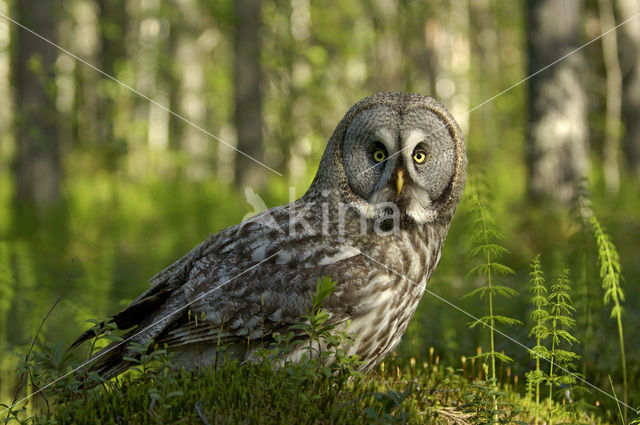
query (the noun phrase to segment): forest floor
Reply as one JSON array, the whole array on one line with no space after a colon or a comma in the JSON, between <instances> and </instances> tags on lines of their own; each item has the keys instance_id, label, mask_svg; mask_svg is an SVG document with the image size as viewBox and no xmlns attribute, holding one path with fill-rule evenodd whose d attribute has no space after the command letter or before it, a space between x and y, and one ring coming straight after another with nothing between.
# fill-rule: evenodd
<instances>
[{"instance_id":1,"label":"forest floor","mask_svg":"<svg viewBox=\"0 0 640 425\"><path fill-rule=\"evenodd\" d=\"M133 371L91 390L83 390L83 384L100 381L95 375L80 373L58 382L8 417L5 422L45 424L288 424L303 423L326 424L482 424L491 423L510 424L536 423L536 410L539 416L539 423L574 423L603 424L616 422L616 412L604 411L598 407L569 402L570 397L548 405L546 397L548 388L541 388L541 402L537 405L525 391L524 384L506 377L501 384L483 377L489 368L468 360L468 368L455 370L438 364L439 358L399 362L392 356L368 374L357 373L345 359L330 365L316 359L276 366L265 356L264 361L240 366L234 361L224 362L216 368L211 367L189 372L172 368L170 356L157 349L153 354L143 357ZM34 382L30 387L32 391L42 386Z\"/></svg>"},{"instance_id":2,"label":"forest floor","mask_svg":"<svg viewBox=\"0 0 640 425\"><path fill-rule=\"evenodd\" d=\"M264 341L252 349L251 360L241 364L228 353L236 353L219 341L213 365L189 370L179 367L166 347L159 347L150 340L143 344L130 342L121 361L129 363L130 371L108 382L87 366L101 356L99 349L110 343L119 345L127 342L118 332L114 323L93 321L95 337L82 344L88 349L86 362L80 363L60 344L44 343L28 353L19 369L21 376L14 400L21 400L13 406L1 405L4 423L41 424L268 424L276 423L403 424L423 423L446 424L551 424L573 423L598 424L615 423L623 414L618 403L618 411L580 401L587 390L570 381L560 382L557 377L538 380L530 373L525 384L505 369L499 355L490 353L462 359L462 369L455 369L442 364L432 347L425 358L411 357L403 361L395 353L366 374L359 371L363 361L343 349L354 342L355 334L338 330L328 322L329 314L321 305L337 285L329 277L318 280L310 311L286 334L273 333L273 342ZM303 349L304 355L299 363L285 360L292 349ZM640 425L639 418L631 421L628 425Z\"/></svg>"}]
</instances>

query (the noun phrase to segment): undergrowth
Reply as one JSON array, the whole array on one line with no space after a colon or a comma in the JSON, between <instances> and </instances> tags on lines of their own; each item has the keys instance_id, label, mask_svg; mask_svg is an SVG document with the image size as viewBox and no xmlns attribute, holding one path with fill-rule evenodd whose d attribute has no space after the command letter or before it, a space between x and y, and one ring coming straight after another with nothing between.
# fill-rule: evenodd
<instances>
[{"instance_id":1,"label":"undergrowth","mask_svg":"<svg viewBox=\"0 0 640 425\"><path fill-rule=\"evenodd\" d=\"M174 368L171 353L164 348L149 349L152 343L128 345L138 355L129 359L136 364L127 374L109 382L83 369L71 374L76 365L59 345L45 345L26 360L23 366L39 394L28 401L30 416L25 406L10 409L3 422L26 424L85 424L230 423L338 423L361 424L427 423L449 424L520 423L528 419L527 402L492 378L472 381L464 377L462 371L428 362L418 363L414 357L408 362L384 361L374 373L362 376L357 370L360 361L343 350L354 338L349 332L336 330L328 322L329 316L321 304L333 291L336 283L325 277L318 282L310 312L291 331L303 331L310 339L304 359L295 363L281 361L291 345L292 333L279 335L274 343L258 351L256 360L241 366L231 359L218 366L189 371ZM101 333L86 343L91 354L105 336ZM44 385L64 375L49 388ZM98 388L86 389L93 384L99 384ZM485 363L485 377L489 368Z\"/></svg>"}]
</instances>

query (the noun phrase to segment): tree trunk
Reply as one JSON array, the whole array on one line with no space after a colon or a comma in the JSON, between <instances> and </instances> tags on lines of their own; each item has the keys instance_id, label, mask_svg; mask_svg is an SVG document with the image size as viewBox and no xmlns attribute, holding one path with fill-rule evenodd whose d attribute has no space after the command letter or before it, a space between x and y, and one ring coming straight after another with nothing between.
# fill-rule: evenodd
<instances>
[{"instance_id":1,"label":"tree trunk","mask_svg":"<svg viewBox=\"0 0 640 425\"><path fill-rule=\"evenodd\" d=\"M622 105L622 118L624 129L623 147L630 169L636 178L640 181L640 58L640 18L636 18L618 29L620 62L623 76ZM640 3L636 0L616 0L619 17L618 21L622 22L640 13Z\"/></svg>"},{"instance_id":2,"label":"tree trunk","mask_svg":"<svg viewBox=\"0 0 640 425\"><path fill-rule=\"evenodd\" d=\"M195 123L206 128L207 116L207 98L201 95L206 92L206 68L204 64L204 59L207 55L197 41L202 32L201 23L203 12L200 7L200 2L196 0L182 0L183 9L180 24L175 26L171 34L174 56L180 65L179 70L180 77L170 87L175 93L175 104L180 114ZM180 143L179 148L188 156L188 167L185 171L190 178L206 179L215 171L211 159L214 149L230 149L208 136L198 129L181 121L173 120L177 123L174 132L178 134Z\"/></svg>"},{"instance_id":3,"label":"tree trunk","mask_svg":"<svg viewBox=\"0 0 640 425\"><path fill-rule=\"evenodd\" d=\"M262 98L261 89L260 44L259 37L261 5L261 0L238 0L234 2L236 18L236 32L234 42L235 60L235 123L237 134L237 148L242 152L262 162L263 151L262 126ZM261 165L237 152L236 157L235 173L236 183L241 186L250 185L255 188L264 187L265 170Z\"/></svg>"},{"instance_id":4,"label":"tree trunk","mask_svg":"<svg viewBox=\"0 0 640 425\"><path fill-rule=\"evenodd\" d=\"M584 59L578 51L529 80L529 117L528 140L529 189L531 197L537 200L546 198L568 203L574 195L576 184L588 174L588 143L586 97L582 82ZM528 0L528 34L529 76L578 47L581 17L581 2L577 0Z\"/></svg>"},{"instance_id":5,"label":"tree trunk","mask_svg":"<svg viewBox=\"0 0 640 425\"><path fill-rule=\"evenodd\" d=\"M10 23L5 20L3 25L0 25L0 64L3 64L0 67L0 99L11 99L11 87L9 79L10 71L8 64L10 59ZM5 147L8 141L12 139L12 122L13 108L10 106L0 108L0 155L5 152ZM0 0L0 13L6 14L9 13L9 3L5 0Z\"/></svg>"},{"instance_id":6,"label":"tree trunk","mask_svg":"<svg viewBox=\"0 0 640 425\"><path fill-rule=\"evenodd\" d=\"M33 205L38 211L60 198L60 161L58 147L57 125L58 115L55 102L56 92L54 67L57 55L55 48L32 34L22 29L16 28L14 34L12 83L14 87L15 114L14 118L16 149L14 166L16 190L15 195L18 204ZM16 1L14 15L17 21L51 41L56 42L55 13L56 2L48 0Z\"/></svg>"},{"instance_id":7,"label":"tree trunk","mask_svg":"<svg viewBox=\"0 0 640 425\"><path fill-rule=\"evenodd\" d=\"M127 15L124 0L96 0L100 15L99 21L100 27L100 61L101 69L106 73L117 78L116 73L116 62L126 56L126 48L125 39L127 23ZM114 123L117 108L115 100L110 94L104 94L98 100L98 115L96 140L99 144L109 147L113 147L115 142ZM101 76L98 78L105 78L102 84L116 85L117 83L106 80L106 77Z\"/></svg>"},{"instance_id":8,"label":"tree trunk","mask_svg":"<svg viewBox=\"0 0 640 425\"><path fill-rule=\"evenodd\" d=\"M621 101L622 93L622 79L618 55L617 37L615 33L610 33L602 38L603 57L606 74L606 117L603 150L603 169L606 189L611 193L618 193L620 179L618 155L620 147ZM599 0L598 7L602 34L615 26L613 0Z\"/></svg>"}]
</instances>

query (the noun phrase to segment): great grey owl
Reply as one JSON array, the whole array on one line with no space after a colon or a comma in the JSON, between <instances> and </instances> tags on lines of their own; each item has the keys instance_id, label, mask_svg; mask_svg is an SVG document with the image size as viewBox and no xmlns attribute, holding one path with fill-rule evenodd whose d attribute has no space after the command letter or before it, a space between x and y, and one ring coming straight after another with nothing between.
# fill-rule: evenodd
<instances>
[{"instance_id":1,"label":"great grey owl","mask_svg":"<svg viewBox=\"0 0 640 425\"><path fill-rule=\"evenodd\" d=\"M275 332L283 333L309 311L311 296L320 277L329 276L339 284L324 305L330 314L329 322L339 329L350 322L348 331L356 335L347 353L360 355L363 370L370 369L398 344L438 263L452 217L462 196L465 180L466 155L462 134L453 118L440 103L423 95L399 93L377 93L355 104L339 123L328 143L315 178L307 192L295 202L270 209L240 224L223 230L204 241L183 257L151 279L151 287L112 318L119 329L131 329L124 337L128 343L109 346L99 353L93 368L105 378L114 376L131 366L123 357L135 355L125 348L132 341L143 343L151 339L176 354L176 362L187 367L212 363L220 340L240 361L249 360L255 347L271 341ZM302 349L294 350L289 354L291 360L300 359ZM87 331L73 345L92 337L94 332Z\"/></svg>"}]
</instances>

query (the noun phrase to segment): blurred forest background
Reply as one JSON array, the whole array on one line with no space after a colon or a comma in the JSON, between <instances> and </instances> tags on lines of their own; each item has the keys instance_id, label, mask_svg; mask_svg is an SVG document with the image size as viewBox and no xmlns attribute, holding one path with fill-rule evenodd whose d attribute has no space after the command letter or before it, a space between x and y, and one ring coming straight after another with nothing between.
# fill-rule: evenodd
<instances>
[{"instance_id":1,"label":"blurred forest background","mask_svg":"<svg viewBox=\"0 0 640 425\"><path fill-rule=\"evenodd\" d=\"M86 318L102 318L122 307L145 288L147 279L211 234L236 223L253 208L245 201L244 188L250 184L270 207L288 202L290 185L300 197L311 182L326 142L340 119L353 103L376 91L409 91L430 95L444 103L458 120L467 140L470 183L482 178L490 188L491 207L510 253L501 260L517 272L504 280L522 296L496 307L503 314L524 320L530 310L527 297L530 260L540 251L550 283L564 266L570 268L575 290L579 364L587 380L608 391L608 373L619 386L621 377L616 325L602 299L594 241L576 242L577 225L571 214L578 185L585 181L598 217L612 235L621 256L625 295L623 320L632 400L640 404L637 382L640 375L640 260L640 21L638 0L434 0L337 0L332 2L303 0L0 0L0 316L0 401L8 400L15 384L15 370L46 313L64 288L62 299L44 325L40 339L65 344L87 327ZM424 358L432 346L442 362L460 368L460 358L487 347L486 331L467 328L469 318L426 293L397 355ZM470 255L468 200L463 200L429 289L474 314L483 314L483 303L460 297L479 283L465 274L477 263ZM515 359L511 374L522 376L532 363L526 351L499 336L496 347ZM512 89L501 92L634 15L628 23ZM532 347L527 328L507 329L518 340ZM82 62L19 26L12 19L77 56ZM274 172L239 154L230 145L268 165Z\"/></svg>"}]
</instances>

